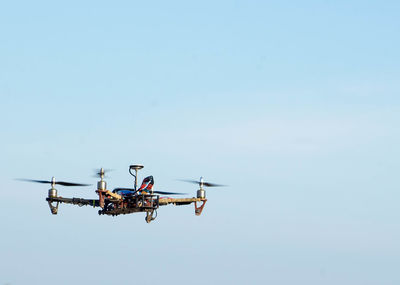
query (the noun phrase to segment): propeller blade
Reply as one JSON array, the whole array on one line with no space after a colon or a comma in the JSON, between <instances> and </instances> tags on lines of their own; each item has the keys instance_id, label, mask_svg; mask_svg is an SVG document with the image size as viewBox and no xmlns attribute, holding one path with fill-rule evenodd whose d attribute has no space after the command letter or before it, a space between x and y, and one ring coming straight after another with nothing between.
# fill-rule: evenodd
<instances>
[{"instance_id":1,"label":"propeller blade","mask_svg":"<svg viewBox=\"0 0 400 285\"><path fill-rule=\"evenodd\" d=\"M218 184L207 182L203 182L203 186L210 187L226 187L227 185ZM179 179L179 181L187 182L190 183L199 185L202 183L199 181L195 180Z\"/></svg>"},{"instance_id":2,"label":"propeller blade","mask_svg":"<svg viewBox=\"0 0 400 285\"><path fill-rule=\"evenodd\" d=\"M55 184L61 185L64 186L89 186L92 184L87 184L75 183L60 181L56 181ZM29 182L39 183L46 184L51 184L53 183L52 181L42 180L24 179L15 179L17 180Z\"/></svg>"},{"instance_id":3,"label":"propeller blade","mask_svg":"<svg viewBox=\"0 0 400 285\"><path fill-rule=\"evenodd\" d=\"M17 178L16 180L30 182L41 183L45 184L49 184L53 183L51 181L41 180L25 179L21 178Z\"/></svg>"},{"instance_id":4,"label":"propeller blade","mask_svg":"<svg viewBox=\"0 0 400 285\"><path fill-rule=\"evenodd\" d=\"M180 181L186 182L194 184L199 184L200 182L196 180L181 179L177 179Z\"/></svg>"},{"instance_id":5,"label":"propeller blade","mask_svg":"<svg viewBox=\"0 0 400 285\"><path fill-rule=\"evenodd\" d=\"M226 187L227 185L218 184L206 182L204 182L203 185L207 187Z\"/></svg>"},{"instance_id":6,"label":"propeller blade","mask_svg":"<svg viewBox=\"0 0 400 285\"><path fill-rule=\"evenodd\" d=\"M118 191L122 190L131 191L135 191L135 189L133 188L114 188L113 191Z\"/></svg>"},{"instance_id":7,"label":"propeller blade","mask_svg":"<svg viewBox=\"0 0 400 285\"><path fill-rule=\"evenodd\" d=\"M105 169L102 168L98 169L94 169L95 175L94 173L93 177L101 177L102 174L104 175L109 172L113 171L115 169ZM102 172L103 170L103 173Z\"/></svg>"},{"instance_id":8,"label":"propeller blade","mask_svg":"<svg viewBox=\"0 0 400 285\"><path fill-rule=\"evenodd\" d=\"M66 182L60 181L56 181L56 183L54 184L58 184L64 186L89 186L93 184L86 184L76 183Z\"/></svg>"},{"instance_id":9,"label":"propeller blade","mask_svg":"<svg viewBox=\"0 0 400 285\"><path fill-rule=\"evenodd\" d=\"M158 191L154 191L152 192L158 194L173 195L187 195L187 193L178 193L170 192Z\"/></svg>"}]
</instances>

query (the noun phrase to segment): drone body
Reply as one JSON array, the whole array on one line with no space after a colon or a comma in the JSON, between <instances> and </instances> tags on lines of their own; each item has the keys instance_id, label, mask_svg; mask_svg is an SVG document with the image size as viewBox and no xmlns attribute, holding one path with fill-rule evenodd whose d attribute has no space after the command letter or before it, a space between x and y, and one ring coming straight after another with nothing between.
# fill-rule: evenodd
<instances>
[{"instance_id":1,"label":"drone body","mask_svg":"<svg viewBox=\"0 0 400 285\"><path fill-rule=\"evenodd\" d=\"M135 178L134 188L115 188L113 191L107 190L107 184L104 180L105 171L102 167L97 174L100 178L97 184L97 190L95 191L98 195L98 199L66 198L58 196L55 186L57 184L65 186L89 186L86 184L82 184L66 182L56 181L54 177L51 181L21 179L27 181L41 183L48 183L52 185L51 189L48 192L48 196L46 199L49 205L52 214L56 215L58 212L58 207L60 203L72 204L82 206L84 205L102 208L98 212L99 215L104 215L117 216L123 214L128 214L142 212L146 213L145 219L148 224L157 217L157 211L159 207L171 204L176 205L186 205L194 203L196 215L201 215L203 209L207 201L204 186L211 187L224 186L205 182L200 177L200 181L186 180L183 181L199 184L200 188L197 192L197 197L185 198L173 198L159 195L157 194L174 195L180 195L183 193L177 193L157 191L153 190L154 181L152 176L146 177L143 182L140 188L137 187L137 174L138 170L142 169L143 165L131 165L129 169L130 174ZM135 173L131 173L134 169Z\"/></svg>"}]
</instances>

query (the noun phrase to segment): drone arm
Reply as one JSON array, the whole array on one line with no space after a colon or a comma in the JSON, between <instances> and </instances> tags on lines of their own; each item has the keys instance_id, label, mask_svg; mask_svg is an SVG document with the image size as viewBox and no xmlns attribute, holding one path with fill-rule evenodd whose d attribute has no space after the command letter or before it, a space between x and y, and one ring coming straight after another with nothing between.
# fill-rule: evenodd
<instances>
[{"instance_id":1,"label":"drone arm","mask_svg":"<svg viewBox=\"0 0 400 285\"><path fill-rule=\"evenodd\" d=\"M193 203L195 204L195 213L197 216L201 215L207 199L203 198L196 198L192 197L194 198L160 198L159 200L159 204L160 206L164 206L169 204L178 205L176 206L183 205L187 205ZM199 206L198 203L202 203Z\"/></svg>"},{"instance_id":2,"label":"drone arm","mask_svg":"<svg viewBox=\"0 0 400 285\"><path fill-rule=\"evenodd\" d=\"M80 206L84 206L85 205L87 206L100 207L98 199L91 199L75 198L71 198L55 197L50 197L45 199L49 202L57 202L61 203L72 204Z\"/></svg>"}]
</instances>

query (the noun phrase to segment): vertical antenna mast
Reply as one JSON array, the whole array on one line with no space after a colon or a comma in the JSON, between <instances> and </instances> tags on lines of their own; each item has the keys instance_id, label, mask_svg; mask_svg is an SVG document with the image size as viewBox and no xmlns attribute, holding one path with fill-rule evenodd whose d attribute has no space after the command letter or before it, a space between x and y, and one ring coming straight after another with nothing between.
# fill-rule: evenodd
<instances>
[{"instance_id":1,"label":"vertical antenna mast","mask_svg":"<svg viewBox=\"0 0 400 285\"><path fill-rule=\"evenodd\" d=\"M142 169L145 166L141 165L130 165L129 172L131 175L135 177L135 181L134 188L136 192L137 189L137 174L138 170ZM135 170L135 174L132 173L132 170Z\"/></svg>"}]
</instances>

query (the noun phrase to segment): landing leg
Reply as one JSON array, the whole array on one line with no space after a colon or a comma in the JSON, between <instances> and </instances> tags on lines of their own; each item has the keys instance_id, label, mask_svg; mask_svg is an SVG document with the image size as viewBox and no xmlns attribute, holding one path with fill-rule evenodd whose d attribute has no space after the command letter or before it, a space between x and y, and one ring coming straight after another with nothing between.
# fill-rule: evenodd
<instances>
[{"instance_id":1,"label":"landing leg","mask_svg":"<svg viewBox=\"0 0 400 285\"><path fill-rule=\"evenodd\" d=\"M157 211L155 210L147 212L146 211L146 215L145 219L147 223L149 223L154 220L156 219L157 215Z\"/></svg>"},{"instance_id":2,"label":"landing leg","mask_svg":"<svg viewBox=\"0 0 400 285\"><path fill-rule=\"evenodd\" d=\"M207 200L203 200L202 205L198 207L197 204L197 202L193 203L195 204L195 214L198 216L200 216L202 212Z\"/></svg>"},{"instance_id":3,"label":"landing leg","mask_svg":"<svg viewBox=\"0 0 400 285\"><path fill-rule=\"evenodd\" d=\"M55 202L54 201L55 205L51 204L54 202L48 201L49 206L52 214L55 215L57 215L58 211L59 202Z\"/></svg>"}]
</instances>

